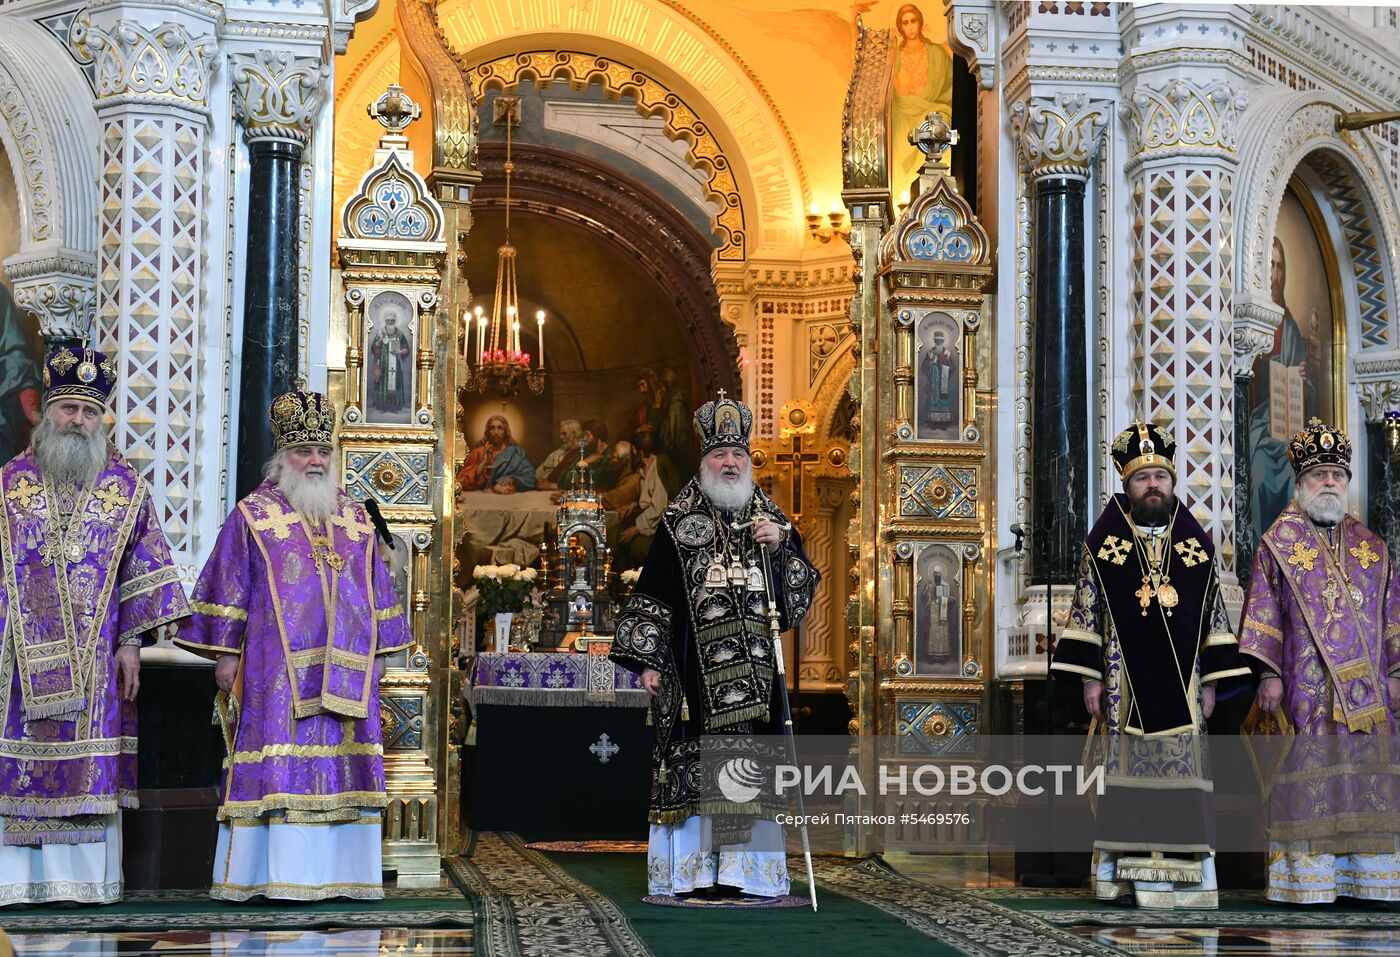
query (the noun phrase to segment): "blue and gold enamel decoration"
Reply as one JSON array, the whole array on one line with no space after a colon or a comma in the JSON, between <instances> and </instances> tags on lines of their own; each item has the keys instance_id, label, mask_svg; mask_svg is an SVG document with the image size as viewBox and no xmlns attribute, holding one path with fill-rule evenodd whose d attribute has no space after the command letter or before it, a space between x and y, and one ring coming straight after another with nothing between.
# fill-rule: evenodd
<instances>
[{"instance_id":1,"label":"blue and gold enamel decoration","mask_svg":"<svg viewBox=\"0 0 1400 957\"><path fill-rule=\"evenodd\" d=\"M279 452L292 447L315 445L330 446L334 444L336 409L324 394L306 391L293 391L278 397L270 406L270 422L274 436L275 451Z\"/></svg>"}]
</instances>

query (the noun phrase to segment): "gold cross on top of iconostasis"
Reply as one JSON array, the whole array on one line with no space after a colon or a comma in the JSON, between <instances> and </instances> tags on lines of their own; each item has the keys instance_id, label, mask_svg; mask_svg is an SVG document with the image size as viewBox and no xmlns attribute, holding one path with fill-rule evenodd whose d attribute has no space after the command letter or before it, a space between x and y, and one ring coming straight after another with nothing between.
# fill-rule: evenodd
<instances>
[{"instance_id":1,"label":"gold cross on top of iconostasis","mask_svg":"<svg viewBox=\"0 0 1400 957\"><path fill-rule=\"evenodd\" d=\"M752 446L755 478L804 534L810 532L810 524L816 517L814 484L818 478L853 478L845 465L849 454L849 442L843 438L827 439L816 434L817 421L811 402L805 399L795 399L784 405L779 415L779 435L777 439L755 441Z\"/></svg>"}]
</instances>

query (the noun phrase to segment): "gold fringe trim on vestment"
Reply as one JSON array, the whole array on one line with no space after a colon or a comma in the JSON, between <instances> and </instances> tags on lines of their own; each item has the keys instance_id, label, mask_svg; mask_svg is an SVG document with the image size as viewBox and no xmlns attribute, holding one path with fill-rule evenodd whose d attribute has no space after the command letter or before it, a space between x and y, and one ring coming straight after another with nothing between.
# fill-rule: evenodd
<instances>
[{"instance_id":1,"label":"gold fringe trim on vestment","mask_svg":"<svg viewBox=\"0 0 1400 957\"><path fill-rule=\"evenodd\" d=\"M681 808L650 812L648 817L649 823L664 825L676 824L696 815L725 815L767 817L772 810L757 802L749 802L742 804L725 801L707 801L688 804Z\"/></svg>"},{"instance_id":2,"label":"gold fringe trim on vestment","mask_svg":"<svg viewBox=\"0 0 1400 957\"><path fill-rule=\"evenodd\" d=\"M210 895L212 899L230 901L245 901L257 896L263 896L306 901L314 901L337 897L347 897L360 900L378 900L384 897L383 884L342 883L319 885L309 885L274 883L255 885L235 885L216 883L211 886Z\"/></svg>"},{"instance_id":3,"label":"gold fringe trim on vestment","mask_svg":"<svg viewBox=\"0 0 1400 957\"><path fill-rule=\"evenodd\" d=\"M385 792L353 791L330 795L303 795L282 793L269 795L257 800L241 801L225 801L218 809L217 820L226 821L236 818L249 818L260 817L272 811L285 811L290 815L297 811L327 812L341 808L356 808L370 810L381 810L387 806L388 800Z\"/></svg>"},{"instance_id":4,"label":"gold fringe trim on vestment","mask_svg":"<svg viewBox=\"0 0 1400 957\"><path fill-rule=\"evenodd\" d=\"M1124 881L1165 882L1199 884L1203 878L1203 870L1201 862L1161 857L1120 857L1115 864L1115 878Z\"/></svg>"},{"instance_id":5,"label":"gold fringe trim on vestment","mask_svg":"<svg viewBox=\"0 0 1400 957\"><path fill-rule=\"evenodd\" d=\"M233 756L233 763L238 764L259 763L265 759L288 758L321 758L351 756L382 755L382 744L378 742L364 742L350 741L338 744L316 745L290 744L280 744L268 745L258 750L238 751Z\"/></svg>"}]
</instances>

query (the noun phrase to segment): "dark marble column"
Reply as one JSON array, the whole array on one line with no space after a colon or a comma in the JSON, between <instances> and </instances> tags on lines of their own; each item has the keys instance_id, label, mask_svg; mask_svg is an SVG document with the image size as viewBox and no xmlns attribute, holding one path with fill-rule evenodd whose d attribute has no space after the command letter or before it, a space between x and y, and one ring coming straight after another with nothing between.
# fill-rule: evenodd
<instances>
[{"instance_id":1,"label":"dark marble column","mask_svg":"<svg viewBox=\"0 0 1400 957\"><path fill-rule=\"evenodd\" d=\"M1033 583L1071 584L1074 580L1080 546L1088 532L1087 483L1090 466L1087 403L1089 380L1086 350L1085 243L1085 181L1078 177L1057 175L1036 179L1034 220L1033 359L1034 392L1032 418L1032 520L1036 525L1032 572Z\"/></svg>"},{"instance_id":2,"label":"dark marble column","mask_svg":"<svg viewBox=\"0 0 1400 957\"><path fill-rule=\"evenodd\" d=\"M1384 538L1393 555L1400 554L1400 490L1395 459L1392 455L1384 423L1367 421L1366 428L1367 484L1365 522L1371 529Z\"/></svg>"},{"instance_id":3,"label":"dark marble column","mask_svg":"<svg viewBox=\"0 0 1400 957\"><path fill-rule=\"evenodd\" d=\"M240 385L236 493L240 499L262 482L262 468L274 451L267 416L270 400L294 387L299 369L298 316L298 267L299 175L303 146L286 138L248 137L250 160L247 245L245 253L244 320Z\"/></svg>"},{"instance_id":4,"label":"dark marble column","mask_svg":"<svg viewBox=\"0 0 1400 957\"><path fill-rule=\"evenodd\" d=\"M1251 407L1250 403L1252 375L1237 374L1234 378L1234 445L1235 567L1240 588L1248 588L1253 558L1257 545L1253 523L1250 489L1251 480L1249 438Z\"/></svg>"}]
</instances>

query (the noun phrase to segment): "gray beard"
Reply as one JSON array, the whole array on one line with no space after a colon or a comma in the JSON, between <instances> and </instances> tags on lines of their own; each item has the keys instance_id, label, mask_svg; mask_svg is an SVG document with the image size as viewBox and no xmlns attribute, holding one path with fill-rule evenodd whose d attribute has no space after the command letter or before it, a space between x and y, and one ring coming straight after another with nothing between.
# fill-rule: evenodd
<instances>
[{"instance_id":1,"label":"gray beard","mask_svg":"<svg viewBox=\"0 0 1400 957\"><path fill-rule=\"evenodd\" d=\"M295 510L306 519L314 524L320 523L335 514L339 495L339 490L335 482L327 475L311 477L283 465L275 480L278 486Z\"/></svg>"},{"instance_id":2,"label":"gray beard","mask_svg":"<svg viewBox=\"0 0 1400 957\"><path fill-rule=\"evenodd\" d=\"M1315 524L1323 526L1335 526L1346 516L1346 502L1344 496L1334 494L1324 490L1314 493L1307 492L1299 483L1295 489L1295 497L1301 509Z\"/></svg>"},{"instance_id":3,"label":"gray beard","mask_svg":"<svg viewBox=\"0 0 1400 957\"><path fill-rule=\"evenodd\" d=\"M737 512L749 504L754 492L754 485L751 472L732 481L727 481L710 473L706 468L699 473L700 486L707 499L716 507L727 512Z\"/></svg>"},{"instance_id":4,"label":"gray beard","mask_svg":"<svg viewBox=\"0 0 1400 957\"><path fill-rule=\"evenodd\" d=\"M102 431L90 432L77 424L61 431L46 414L31 436L31 447L45 480L56 485L84 488L93 483L108 458L108 443Z\"/></svg>"}]
</instances>

